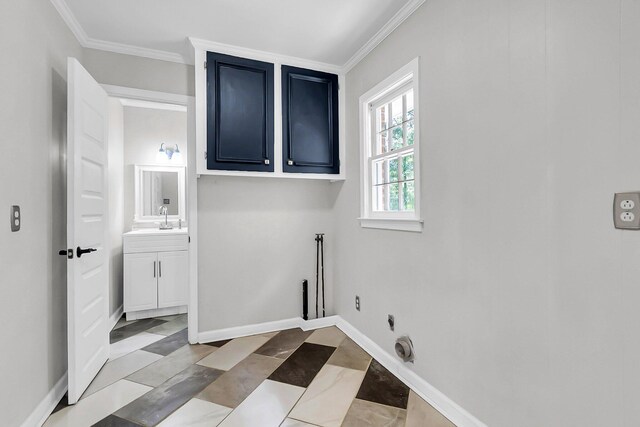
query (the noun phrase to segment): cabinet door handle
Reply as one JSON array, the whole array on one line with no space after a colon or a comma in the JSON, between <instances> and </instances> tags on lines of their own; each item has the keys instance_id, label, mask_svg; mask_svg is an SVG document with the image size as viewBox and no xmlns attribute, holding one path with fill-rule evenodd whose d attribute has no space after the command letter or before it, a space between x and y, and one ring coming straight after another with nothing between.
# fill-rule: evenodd
<instances>
[{"instance_id":1,"label":"cabinet door handle","mask_svg":"<svg viewBox=\"0 0 640 427\"><path fill-rule=\"evenodd\" d=\"M153 266L153 277L156 278L156 261L154 261Z\"/></svg>"},{"instance_id":2,"label":"cabinet door handle","mask_svg":"<svg viewBox=\"0 0 640 427\"><path fill-rule=\"evenodd\" d=\"M161 262L162 261L157 262L159 263L159 277L162 277Z\"/></svg>"}]
</instances>

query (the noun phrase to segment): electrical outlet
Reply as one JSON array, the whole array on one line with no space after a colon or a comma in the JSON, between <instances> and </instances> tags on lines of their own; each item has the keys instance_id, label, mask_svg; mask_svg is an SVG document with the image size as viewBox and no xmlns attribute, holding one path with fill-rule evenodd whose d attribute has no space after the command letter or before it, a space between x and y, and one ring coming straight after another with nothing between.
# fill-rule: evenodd
<instances>
[{"instance_id":1,"label":"electrical outlet","mask_svg":"<svg viewBox=\"0 0 640 427\"><path fill-rule=\"evenodd\" d=\"M360 311L360 298L357 294L355 297L355 307L357 311Z\"/></svg>"},{"instance_id":2,"label":"electrical outlet","mask_svg":"<svg viewBox=\"0 0 640 427\"><path fill-rule=\"evenodd\" d=\"M12 232L16 232L20 230L21 226L21 216L20 207L16 205L12 206L10 219L11 223L11 230Z\"/></svg>"},{"instance_id":3,"label":"electrical outlet","mask_svg":"<svg viewBox=\"0 0 640 427\"><path fill-rule=\"evenodd\" d=\"M614 199L613 214L614 212L614 227L620 229L640 229L640 192L631 192L627 193L619 193L615 194Z\"/></svg>"}]
</instances>

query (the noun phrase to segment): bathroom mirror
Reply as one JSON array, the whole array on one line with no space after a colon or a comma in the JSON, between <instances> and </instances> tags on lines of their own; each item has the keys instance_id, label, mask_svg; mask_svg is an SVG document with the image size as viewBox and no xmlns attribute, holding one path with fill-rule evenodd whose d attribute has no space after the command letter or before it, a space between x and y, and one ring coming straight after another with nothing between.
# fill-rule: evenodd
<instances>
[{"instance_id":1,"label":"bathroom mirror","mask_svg":"<svg viewBox=\"0 0 640 427\"><path fill-rule=\"evenodd\" d=\"M174 166L157 166L135 165L135 197L136 201L135 222L159 222L165 220L165 216L160 214L161 208L166 206L167 212L167 219L174 222L180 219L185 222L185 168Z\"/></svg>"}]
</instances>

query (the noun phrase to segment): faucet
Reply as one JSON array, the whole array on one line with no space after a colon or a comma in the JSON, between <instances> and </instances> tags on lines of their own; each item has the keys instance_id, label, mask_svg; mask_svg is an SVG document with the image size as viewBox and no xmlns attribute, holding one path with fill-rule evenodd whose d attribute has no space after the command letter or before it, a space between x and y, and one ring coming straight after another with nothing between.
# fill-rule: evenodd
<instances>
[{"instance_id":1,"label":"faucet","mask_svg":"<svg viewBox=\"0 0 640 427\"><path fill-rule=\"evenodd\" d=\"M168 210L166 206L162 205L159 209L159 214L165 216L165 223L160 223L159 229L162 230L168 230L173 228L172 226L168 224Z\"/></svg>"}]
</instances>

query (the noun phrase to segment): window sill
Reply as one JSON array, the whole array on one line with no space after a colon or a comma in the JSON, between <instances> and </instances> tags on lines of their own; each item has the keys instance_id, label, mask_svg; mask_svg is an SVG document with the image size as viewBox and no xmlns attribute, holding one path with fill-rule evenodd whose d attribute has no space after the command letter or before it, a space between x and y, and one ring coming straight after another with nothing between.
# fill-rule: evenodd
<instances>
[{"instance_id":1,"label":"window sill","mask_svg":"<svg viewBox=\"0 0 640 427\"><path fill-rule=\"evenodd\" d=\"M362 228L384 229L388 230L416 232L422 232L424 220L418 219L397 219L365 218L359 218L360 224Z\"/></svg>"}]
</instances>

